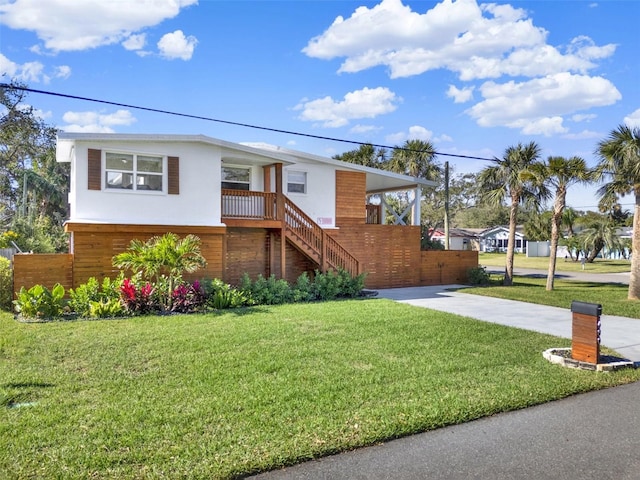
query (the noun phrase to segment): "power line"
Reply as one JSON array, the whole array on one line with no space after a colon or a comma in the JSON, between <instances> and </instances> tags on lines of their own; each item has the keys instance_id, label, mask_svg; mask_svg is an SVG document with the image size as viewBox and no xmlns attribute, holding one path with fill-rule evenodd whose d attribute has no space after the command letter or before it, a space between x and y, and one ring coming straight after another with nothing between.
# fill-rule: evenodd
<instances>
[{"instance_id":1,"label":"power line","mask_svg":"<svg viewBox=\"0 0 640 480\"><path fill-rule=\"evenodd\" d=\"M145 111L213 122L279 133L323 140L361 145L370 145L378 148L416 152L416 150L401 147L384 145L337 138L310 134L267 127L197 115L171 111L111 101L55 92L41 90L20 86L3 83L0 83L0 87L59 97L92 102ZM474 160L491 161L496 159L434 151L432 153L436 155Z\"/></svg>"}]
</instances>

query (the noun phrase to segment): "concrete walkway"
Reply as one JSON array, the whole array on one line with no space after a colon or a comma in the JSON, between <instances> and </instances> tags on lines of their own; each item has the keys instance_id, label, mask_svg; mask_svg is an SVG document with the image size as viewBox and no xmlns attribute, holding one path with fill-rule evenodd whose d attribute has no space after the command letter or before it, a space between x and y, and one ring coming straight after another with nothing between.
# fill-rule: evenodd
<instances>
[{"instance_id":1,"label":"concrete walkway","mask_svg":"<svg viewBox=\"0 0 640 480\"><path fill-rule=\"evenodd\" d=\"M632 384L584 394L522 410L500 414L459 425L448 427L337 455L262 474L254 478L263 480L344 479L354 480L493 479L497 480L544 479L565 480L640 479L640 411L638 407L640 395L640 382ZM501 324L571 338L571 310L474 295L451 290L461 285L380 290L379 297ZM604 315L601 319L601 342L631 360L640 363L640 320Z\"/></svg>"},{"instance_id":2,"label":"concrete walkway","mask_svg":"<svg viewBox=\"0 0 640 480\"><path fill-rule=\"evenodd\" d=\"M494 323L546 333L571 339L572 319L570 308L559 308L464 293L464 286L460 285L445 286L417 287L379 290L379 297L391 299L413 305L456 314ZM601 315L601 345L614 349L622 356L635 362L640 362L640 320L610 315ZM566 299L569 306L571 299Z\"/></svg>"}]
</instances>

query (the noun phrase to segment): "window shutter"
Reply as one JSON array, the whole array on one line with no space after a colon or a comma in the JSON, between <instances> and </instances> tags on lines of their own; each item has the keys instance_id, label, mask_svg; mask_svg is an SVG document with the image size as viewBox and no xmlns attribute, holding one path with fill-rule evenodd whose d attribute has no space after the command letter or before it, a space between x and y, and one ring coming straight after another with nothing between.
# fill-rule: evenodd
<instances>
[{"instance_id":1,"label":"window shutter","mask_svg":"<svg viewBox=\"0 0 640 480\"><path fill-rule=\"evenodd\" d=\"M88 190L101 190L101 150L97 149L88 149Z\"/></svg>"},{"instance_id":2,"label":"window shutter","mask_svg":"<svg viewBox=\"0 0 640 480\"><path fill-rule=\"evenodd\" d=\"M168 194L179 194L179 157L173 157L169 156L167 160L168 160Z\"/></svg>"}]
</instances>

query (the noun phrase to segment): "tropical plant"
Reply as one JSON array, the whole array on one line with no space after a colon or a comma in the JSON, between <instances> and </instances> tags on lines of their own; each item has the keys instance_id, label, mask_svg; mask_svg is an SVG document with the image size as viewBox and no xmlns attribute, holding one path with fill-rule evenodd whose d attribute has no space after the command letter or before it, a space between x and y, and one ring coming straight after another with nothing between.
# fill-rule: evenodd
<instances>
[{"instance_id":1,"label":"tropical plant","mask_svg":"<svg viewBox=\"0 0 640 480\"><path fill-rule=\"evenodd\" d=\"M541 201L550 196L539 174L539 166L540 148L534 141L526 145L521 144L507 148L502 159L495 158L492 160L493 164L483 169L477 176L483 199L492 205L501 206L506 198L510 200L509 225L509 231L504 280L504 285L509 286L513 284L513 265L518 209L521 204L530 205L537 209Z\"/></svg>"},{"instance_id":2,"label":"tropical plant","mask_svg":"<svg viewBox=\"0 0 640 480\"><path fill-rule=\"evenodd\" d=\"M610 251L615 250L621 251L624 247L618 234L618 227L610 216L593 212L589 212L580 219L580 224L583 228L578 235L582 248L586 253L586 262L591 264L605 247Z\"/></svg>"},{"instance_id":3,"label":"tropical plant","mask_svg":"<svg viewBox=\"0 0 640 480\"><path fill-rule=\"evenodd\" d=\"M95 311L105 311L105 308L98 307L94 304L108 305L111 312L115 309L114 303L120 303L120 288L124 280L124 275L121 273L115 280L105 277L101 283L94 277L89 278L85 283L80 285L76 288L69 291L69 300L68 305L71 311L82 317L95 317Z\"/></svg>"},{"instance_id":4,"label":"tropical plant","mask_svg":"<svg viewBox=\"0 0 640 480\"><path fill-rule=\"evenodd\" d=\"M243 291L235 288L219 279L215 279L204 282L204 287L207 306L215 310L240 307L251 303ZM248 275L245 273L242 280L243 284L246 288L250 288L251 281Z\"/></svg>"},{"instance_id":5,"label":"tropical plant","mask_svg":"<svg viewBox=\"0 0 640 480\"><path fill-rule=\"evenodd\" d=\"M164 307L170 310L172 302L172 292L184 272L192 273L207 264L200 250L200 238L191 234L180 239L175 233L167 233L162 236L154 236L146 242L136 239L132 240L128 250L115 256L112 264L118 268L130 270L135 273L141 272L144 278L155 283L159 283L162 276L167 277L167 284L164 293Z\"/></svg>"},{"instance_id":6,"label":"tropical plant","mask_svg":"<svg viewBox=\"0 0 640 480\"><path fill-rule=\"evenodd\" d=\"M349 151L339 154L333 156L334 159L346 162L376 168L385 169L387 152L382 148L378 149L370 144L362 144L358 149Z\"/></svg>"},{"instance_id":7,"label":"tropical plant","mask_svg":"<svg viewBox=\"0 0 640 480\"><path fill-rule=\"evenodd\" d=\"M417 140L407 140L403 145L394 147L387 169L396 173L400 173L414 177L433 180L439 176L441 172L441 168L435 161L436 156L435 149L431 143L427 141Z\"/></svg>"},{"instance_id":8,"label":"tropical plant","mask_svg":"<svg viewBox=\"0 0 640 480\"><path fill-rule=\"evenodd\" d=\"M172 311L179 313L191 313L199 311L204 307L206 301L205 290L197 280L192 283L184 282L176 286L172 294Z\"/></svg>"},{"instance_id":9,"label":"tropical plant","mask_svg":"<svg viewBox=\"0 0 640 480\"><path fill-rule=\"evenodd\" d=\"M135 279L125 279L120 287L121 293L121 299L127 313L131 315L140 315L152 313L159 310L160 306L156 299L154 287L150 282L141 282L139 277Z\"/></svg>"},{"instance_id":10,"label":"tropical plant","mask_svg":"<svg viewBox=\"0 0 640 480\"><path fill-rule=\"evenodd\" d=\"M37 284L29 289L21 288L14 303L15 309L17 313L26 318L43 319L53 319L61 316L64 309L64 299L65 289L58 283L50 290L45 286Z\"/></svg>"},{"instance_id":11,"label":"tropical plant","mask_svg":"<svg viewBox=\"0 0 640 480\"><path fill-rule=\"evenodd\" d=\"M550 251L550 255L546 286L546 290L553 290L556 265L556 259L561 227L566 201L567 190L571 185L581 183L588 183L594 180L595 176L593 172L587 166L585 160L579 157L575 156L568 159L556 156L548 158L546 164L542 165L541 176L546 179L547 184L555 189L555 197L553 210L551 220Z\"/></svg>"},{"instance_id":12,"label":"tropical plant","mask_svg":"<svg viewBox=\"0 0 640 480\"><path fill-rule=\"evenodd\" d=\"M601 202L604 206L615 204L620 195L633 194L635 198L633 217L632 256L628 298L636 300L640 299L640 256L635 253L640 251L640 127L632 128L626 125L620 125L617 129L612 131L608 138L598 143L596 153L601 158L596 168L599 175L608 180L599 190Z\"/></svg>"}]
</instances>

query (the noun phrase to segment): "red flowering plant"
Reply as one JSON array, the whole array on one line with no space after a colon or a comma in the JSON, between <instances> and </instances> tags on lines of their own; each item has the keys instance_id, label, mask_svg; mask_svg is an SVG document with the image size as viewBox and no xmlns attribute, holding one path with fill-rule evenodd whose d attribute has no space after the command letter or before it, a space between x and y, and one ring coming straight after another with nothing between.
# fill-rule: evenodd
<instances>
[{"instance_id":1,"label":"red flowering plant","mask_svg":"<svg viewBox=\"0 0 640 480\"><path fill-rule=\"evenodd\" d=\"M190 313L202 310L206 302L206 297L205 292L199 281L195 280L192 284L185 282L178 285L172 292L172 306L171 311L178 313Z\"/></svg>"},{"instance_id":2,"label":"red flowering plant","mask_svg":"<svg viewBox=\"0 0 640 480\"><path fill-rule=\"evenodd\" d=\"M159 305L155 297L154 287L148 282L138 286L135 279L124 279L120 289L122 302L130 315L140 315L154 312L159 310Z\"/></svg>"}]
</instances>

